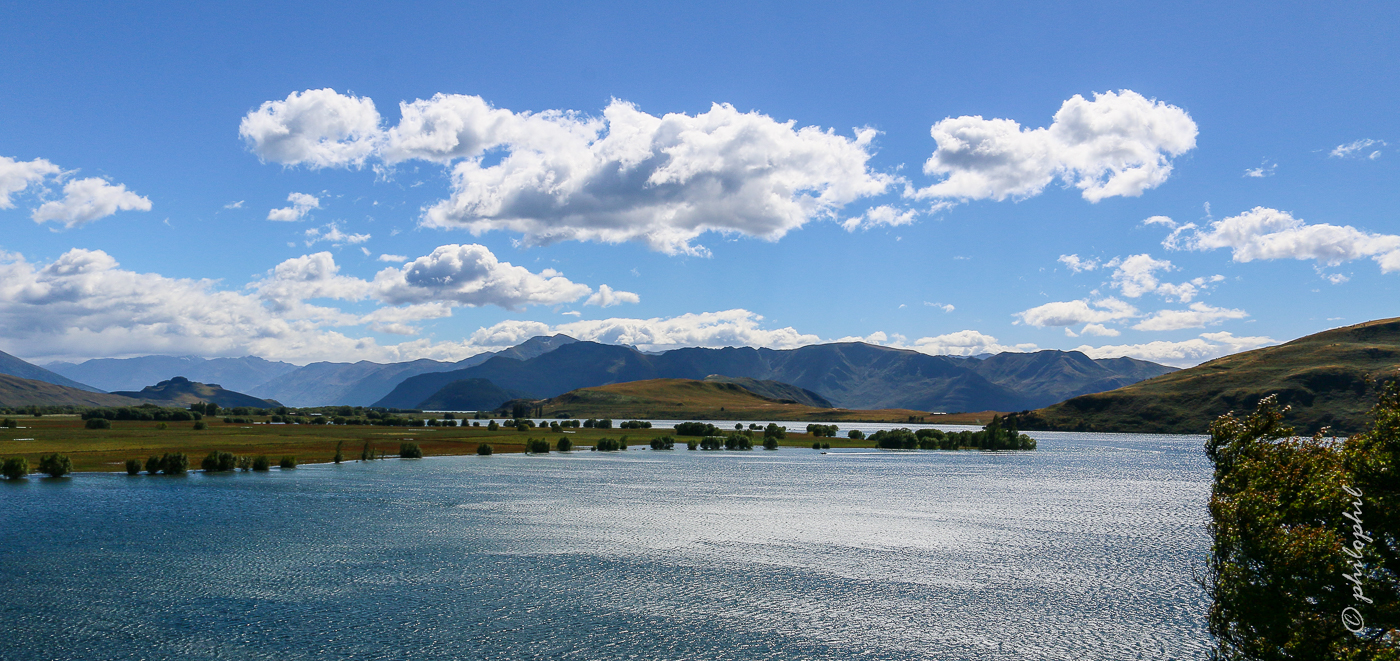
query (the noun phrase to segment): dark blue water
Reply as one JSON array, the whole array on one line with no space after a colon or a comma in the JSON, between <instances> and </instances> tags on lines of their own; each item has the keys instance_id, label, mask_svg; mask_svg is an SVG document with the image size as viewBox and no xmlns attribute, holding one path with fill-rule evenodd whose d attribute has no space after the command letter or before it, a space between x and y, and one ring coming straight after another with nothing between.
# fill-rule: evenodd
<instances>
[{"instance_id":1,"label":"dark blue water","mask_svg":"<svg viewBox=\"0 0 1400 661\"><path fill-rule=\"evenodd\" d=\"M1209 474L1197 437L1038 433L1040 449L1031 453L811 451L574 453L570 455L465 457L301 467L293 471L170 478L107 474L0 485L0 659L1015 659L1193 659L1205 656L1204 596L1191 579L1208 551L1204 523Z\"/></svg>"}]
</instances>

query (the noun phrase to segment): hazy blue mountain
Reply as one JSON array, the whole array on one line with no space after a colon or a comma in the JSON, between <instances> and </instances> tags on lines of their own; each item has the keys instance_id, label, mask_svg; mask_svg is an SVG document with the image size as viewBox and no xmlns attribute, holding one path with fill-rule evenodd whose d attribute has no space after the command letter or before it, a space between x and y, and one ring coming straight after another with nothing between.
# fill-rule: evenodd
<instances>
[{"instance_id":1,"label":"hazy blue mountain","mask_svg":"<svg viewBox=\"0 0 1400 661\"><path fill-rule=\"evenodd\" d=\"M493 410L505 402L514 399L530 397L529 393L499 388L486 379L464 379L447 384L433 395L420 403L416 408L437 411L476 411Z\"/></svg>"},{"instance_id":2,"label":"hazy blue mountain","mask_svg":"<svg viewBox=\"0 0 1400 661\"><path fill-rule=\"evenodd\" d=\"M209 384L194 382L184 377L176 377L160 382L153 386L148 386L139 391L120 391L111 394L142 400L163 406L187 407L198 402L212 402L226 408L241 407L267 408L280 406L279 402L257 398L241 393L225 389L218 384Z\"/></svg>"},{"instance_id":3,"label":"hazy blue mountain","mask_svg":"<svg viewBox=\"0 0 1400 661\"><path fill-rule=\"evenodd\" d=\"M142 401L105 393L79 389L42 381L13 376L8 374L0 374L0 407L45 406L60 406L69 405L81 407L120 406L134 406L142 404Z\"/></svg>"},{"instance_id":4,"label":"hazy blue mountain","mask_svg":"<svg viewBox=\"0 0 1400 661\"><path fill-rule=\"evenodd\" d=\"M279 400L288 406L350 405L355 406L369 405L384 397L404 380L418 375L458 370L478 365L496 356L509 360L524 360L536 357L577 340L563 334L552 336L539 336L502 351L479 354L457 362L448 362L423 359L401 363L378 363L367 361L350 363L317 362L288 372L248 390L251 395Z\"/></svg>"},{"instance_id":5,"label":"hazy blue mountain","mask_svg":"<svg viewBox=\"0 0 1400 661\"><path fill-rule=\"evenodd\" d=\"M276 362L253 356L208 359L194 356L176 356L155 355L121 359L95 359L76 364L59 362L49 364L48 368L66 377L94 385L109 391L135 391L151 384L181 376L196 382L223 384L226 388L241 392L246 392L271 379L297 369L296 365L284 362Z\"/></svg>"},{"instance_id":6,"label":"hazy blue mountain","mask_svg":"<svg viewBox=\"0 0 1400 661\"><path fill-rule=\"evenodd\" d=\"M1101 364L1075 352L1039 352L1035 354L999 354L1008 358L986 364L999 356L978 360L941 356L860 343L835 343L784 350L746 348L684 348L652 356L621 346L579 341L526 361L493 358L474 367L410 377L374 405L412 409L451 382L469 378L483 378L502 388L530 393L536 397L552 397L577 388L656 378L704 379L712 375L780 382L811 391L838 407L857 409L902 408L931 411L1022 410L1060 394L1131 380L1155 369L1171 370L1138 361Z\"/></svg>"},{"instance_id":7,"label":"hazy blue mountain","mask_svg":"<svg viewBox=\"0 0 1400 661\"><path fill-rule=\"evenodd\" d=\"M102 389L83 383L50 370L27 362L4 352L0 352L0 374L8 375L30 380L43 382L95 393L103 393Z\"/></svg>"}]
</instances>

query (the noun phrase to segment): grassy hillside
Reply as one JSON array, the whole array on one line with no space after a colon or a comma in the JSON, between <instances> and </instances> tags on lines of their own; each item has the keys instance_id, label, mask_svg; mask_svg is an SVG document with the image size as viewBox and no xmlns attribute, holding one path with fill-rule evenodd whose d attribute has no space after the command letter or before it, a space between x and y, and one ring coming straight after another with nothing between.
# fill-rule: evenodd
<instances>
[{"instance_id":1,"label":"grassy hillside","mask_svg":"<svg viewBox=\"0 0 1400 661\"><path fill-rule=\"evenodd\" d=\"M176 377L153 386L148 386L139 391L123 391L112 394L146 401L162 406L187 407L198 402L213 402L222 407L241 407L264 408L281 406L277 401L261 399L225 389L217 384L208 384L193 382L183 377Z\"/></svg>"},{"instance_id":2,"label":"grassy hillside","mask_svg":"<svg viewBox=\"0 0 1400 661\"><path fill-rule=\"evenodd\" d=\"M956 424L991 418L991 413L943 415L905 409L853 410L815 407L785 402L760 396L732 383L679 379L652 379L578 389L543 402L545 417L567 414L576 418L715 420L720 419L738 420L861 421L906 422L911 416L927 422Z\"/></svg>"},{"instance_id":3,"label":"grassy hillside","mask_svg":"<svg viewBox=\"0 0 1400 661\"><path fill-rule=\"evenodd\" d=\"M1036 411L1023 419L1022 428L1167 433L1205 433L1211 420L1230 411L1250 411L1261 398L1276 393L1280 402L1292 407L1285 420L1301 433L1312 433L1326 425L1345 435L1360 431L1377 394L1376 382L1400 377L1400 318L1392 318L1321 332L1277 346L1240 353L1107 392L1082 396Z\"/></svg>"},{"instance_id":4,"label":"grassy hillside","mask_svg":"<svg viewBox=\"0 0 1400 661\"><path fill-rule=\"evenodd\" d=\"M35 406L61 406L65 405L84 406L136 406L145 402L117 395L92 392L35 380L0 374L0 406L8 407Z\"/></svg>"}]
</instances>

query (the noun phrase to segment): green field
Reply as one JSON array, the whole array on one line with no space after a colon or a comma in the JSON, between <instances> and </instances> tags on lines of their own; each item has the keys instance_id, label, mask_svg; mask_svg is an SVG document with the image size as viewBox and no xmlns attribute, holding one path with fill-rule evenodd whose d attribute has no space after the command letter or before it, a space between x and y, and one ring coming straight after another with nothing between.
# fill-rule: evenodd
<instances>
[{"instance_id":1,"label":"green field","mask_svg":"<svg viewBox=\"0 0 1400 661\"><path fill-rule=\"evenodd\" d=\"M193 430L194 422L171 422L162 430L157 422L112 421L110 430L88 430L77 415L49 415L41 417L17 417L19 429L0 429L0 457L26 457L33 468L41 455L56 452L70 456L76 471L122 471L125 459L145 459L152 455L180 452L187 454L194 469L210 451L224 451L239 455L267 455L275 463L282 455L294 455L301 464L331 462L338 442L342 442L345 459L356 460L367 441L377 453L396 457L401 442L415 442L426 456L474 455L480 443L489 443L497 453L523 452L526 438L546 438L552 445L561 437L566 437L585 452L600 438L627 438L629 445L647 446L652 438L674 434L671 430L631 429L579 429L564 433L537 428L524 432L510 428L488 431L484 420L481 427L390 427L359 425L315 425L265 424L266 416L254 424L227 423L207 417L208 430ZM815 439L804 433L790 433L779 445L809 447ZM870 442L825 438L834 447L874 447ZM678 447L684 452L686 437L678 437Z\"/></svg>"}]
</instances>

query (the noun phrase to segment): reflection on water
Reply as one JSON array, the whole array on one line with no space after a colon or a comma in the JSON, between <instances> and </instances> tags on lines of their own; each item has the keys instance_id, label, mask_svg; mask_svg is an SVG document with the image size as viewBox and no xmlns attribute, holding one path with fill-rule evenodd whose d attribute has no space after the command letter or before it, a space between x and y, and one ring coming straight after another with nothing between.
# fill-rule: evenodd
<instances>
[{"instance_id":1,"label":"reflection on water","mask_svg":"<svg viewBox=\"0 0 1400 661\"><path fill-rule=\"evenodd\" d=\"M1042 449L1027 453L838 451L652 452L475 456L304 467L296 471L175 478L96 475L2 486L4 545L0 545L1 659L43 658L670 659L1193 659L1205 656L1204 596L1190 579L1208 551L1204 525L1209 472L1197 437L1035 433Z\"/></svg>"}]
</instances>

